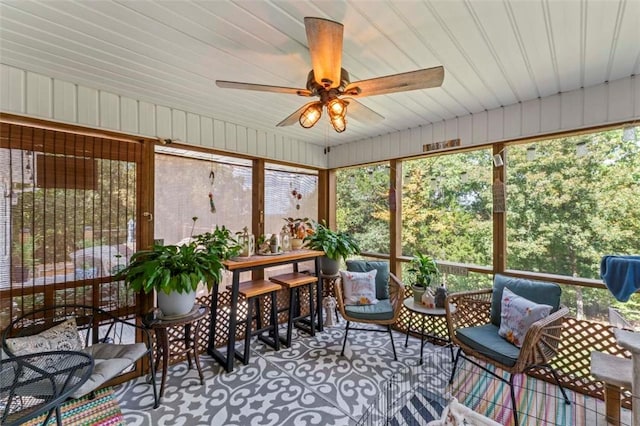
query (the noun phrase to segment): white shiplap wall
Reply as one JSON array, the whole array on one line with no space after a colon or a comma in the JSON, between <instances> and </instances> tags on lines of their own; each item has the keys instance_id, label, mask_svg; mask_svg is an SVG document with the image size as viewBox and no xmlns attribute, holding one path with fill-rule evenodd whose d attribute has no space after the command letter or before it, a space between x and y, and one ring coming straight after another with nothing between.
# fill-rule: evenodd
<instances>
[{"instance_id":1,"label":"white shiplap wall","mask_svg":"<svg viewBox=\"0 0 640 426\"><path fill-rule=\"evenodd\" d=\"M78 85L0 63L0 111L90 127L117 131L133 135L168 138L196 146L210 147L222 151L238 153L296 164L323 168L327 168L327 158L324 154L322 146L287 138L275 133L257 130L193 113L134 99L121 95Z\"/></svg>"},{"instance_id":2,"label":"white shiplap wall","mask_svg":"<svg viewBox=\"0 0 640 426\"><path fill-rule=\"evenodd\" d=\"M640 122L640 82L636 76L613 81L609 83L564 93L439 122L426 126L383 135L342 145L332 147L329 156L329 167L332 168L421 154L423 144L459 138L463 146L470 146L529 137L533 137L565 131L630 121Z\"/></svg>"},{"instance_id":3,"label":"white shiplap wall","mask_svg":"<svg viewBox=\"0 0 640 426\"><path fill-rule=\"evenodd\" d=\"M328 155L324 155L322 146L283 137L274 133L252 129L232 123L83 86L0 64L0 111L143 136L170 138L193 145L322 168L332 168L421 154L423 144L459 138L463 147L536 136L633 120L640 121L640 83L636 77L623 78L609 83L573 91L434 123L430 125L387 134L333 147Z\"/></svg>"}]
</instances>

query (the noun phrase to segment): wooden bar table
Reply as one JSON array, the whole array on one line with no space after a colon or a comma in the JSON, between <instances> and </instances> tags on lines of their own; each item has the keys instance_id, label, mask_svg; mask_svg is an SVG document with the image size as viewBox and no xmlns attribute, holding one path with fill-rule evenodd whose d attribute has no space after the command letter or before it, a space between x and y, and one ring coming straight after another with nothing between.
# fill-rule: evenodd
<instances>
[{"instance_id":1,"label":"wooden bar table","mask_svg":"<svg viewBox=\"0 0 640 426\"><path fill-rule=\"evenodd\" d=\"M314 260L316 276L319 270L319 257L325 255L323 251L301 249L274 255L256 255L246 258L222 262L226 269L232 272L232 279L228 333L227 352L223 353L215 347L215 333L218 317L218 283L213 290L211 300L211 316L209 336L208 353L225 368L227 372L233 371L234 361L235 336L236 332L240 276L241 272L262 270L266 268L288 264L292 264L294 272L298 272L298 262ZM322 289L322 280L318 280L317 297L317 330L322 332L322 305L321 301Z\"/></svg>"}]
</instances>

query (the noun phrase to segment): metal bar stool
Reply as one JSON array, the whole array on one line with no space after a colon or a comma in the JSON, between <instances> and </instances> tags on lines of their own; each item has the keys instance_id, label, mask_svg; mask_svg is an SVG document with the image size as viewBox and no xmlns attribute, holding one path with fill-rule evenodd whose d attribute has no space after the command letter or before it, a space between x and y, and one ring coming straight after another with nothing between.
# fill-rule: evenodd
<instances>
[{"instance_id":1,"label":"metal bar stool","mask_svg":"<svg viewBox=\"0 0 640 426\"><path fill-rule=\"evenodd\" d=\"M256 280L247 282L240 283L239 292L247 301L248 307L244 346L244 351L241 353L234 349L234 355L246 365L249 361L250 355L250 342L252 336L257 335L259 339L277 351L280 349L280 339L277 338L278 334L277 303L277 292L281 290L282 286L273 282L265 280ZM261 296L269 294L271 301L270 324L265 326L262 323L262 314L260 304ZM256 329L252 331L252 325L254 318L256 321ZM265 331L269 331L269 336L264 335Z\"/></svg>"},{"instance_id":2,"label":"metal bar stool","mask_svg":"<svg viewBox=\"0 0 640 426\"><path fill-rule=\"evenodd\" d=\"M315 284L319 281L316 276L298 272L294 272L271 277L270 280L281 285L284 288L289 289L288 324L286 338L279 337L286 346L291 347L292 333L293 326L296 321L309 317L309 327L302 326L299 323L295 325L301 328L312 336L315 336L315 331L316 327L315 320L315 307L313 295ZM301 315L300 302L300 288L307 285L309 293L309 315Z\"/></svg>"}]
</instances>

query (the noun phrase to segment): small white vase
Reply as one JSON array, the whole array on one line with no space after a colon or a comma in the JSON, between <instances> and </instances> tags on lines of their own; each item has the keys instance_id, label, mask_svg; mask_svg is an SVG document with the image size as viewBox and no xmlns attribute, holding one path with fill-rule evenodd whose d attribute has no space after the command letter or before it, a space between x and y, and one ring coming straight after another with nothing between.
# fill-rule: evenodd
<instances>
[{"instance_id":1,"label":"small white vase","mask_svg":"<svg viewBox=\"0 0 640 426\"><path fill-rule=\"evenodd\" d=\"M174 291L168 294L162 291L157 292L158 302L158 308L161 310L163 317L170 317L174 318L182 316L185 316L190 313L194 306L196 296L196 292L194 291L187 293L179 293Z\"/></svg>"}]
</instances>

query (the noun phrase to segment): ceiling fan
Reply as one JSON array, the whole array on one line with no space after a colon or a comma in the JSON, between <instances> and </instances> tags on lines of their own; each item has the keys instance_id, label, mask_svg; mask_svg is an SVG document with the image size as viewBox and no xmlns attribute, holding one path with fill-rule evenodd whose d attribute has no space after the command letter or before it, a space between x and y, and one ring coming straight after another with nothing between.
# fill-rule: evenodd
<instances>
[{"instance_id":1,"label":"ceiling fan","mask_svg":"<svg viewBox=\"0 0 640 426\"><path fill-rule=\"evenodd\" d=\"M354 82L350 82L348 73L341 65L343 38L343 25L337 22L321 18L305 17L304 21L313 69L308 74L306 89L257 84L220 80L216 80L216 85L222 88L240 89L291 94L308 97L317 96L320 100L307 103L279 123L278 127L291 125L298 121L303 128L310 128L316 124L320 118L325 106L333 128L340 133L346 129L346 112L349 107L349 116L359 121L374 123L385 118L359 102L355 98L442 86L444 71L442 66L364 80Z\"/></svg>"}]
</instances>

